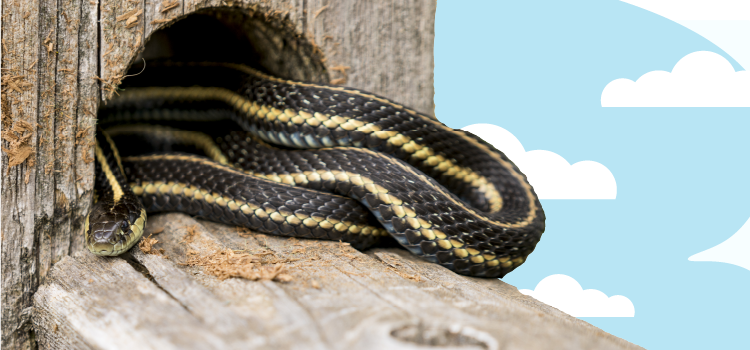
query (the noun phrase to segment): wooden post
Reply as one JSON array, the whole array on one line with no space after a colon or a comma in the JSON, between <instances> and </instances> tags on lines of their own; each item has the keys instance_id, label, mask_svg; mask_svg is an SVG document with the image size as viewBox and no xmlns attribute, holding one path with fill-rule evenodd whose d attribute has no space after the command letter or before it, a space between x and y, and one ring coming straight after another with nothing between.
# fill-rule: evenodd
<instances>
[{"instance_id":1,"label":"wooden post","mask_svg":"<svg viewBox=\"0 0 750 350\"><path fill-rule=\"evenodd\" d=\"M130 67L141 56L152 57L160 52L143 51L154 32L189 21L195 13L214 17L241 34L257 56L252 59L270 72L288 78L347 85L384 95L429 114L433 112L433 50L435 1L301 0L133 0L8 0L2 2L2 334L3 348L228 348L409 348L417 345L468 346L490 349L513 347L523 348L620 349L637 347L523 295L502 281L467 278L417 259L398 249L377 249L362 253L340 243L289 239L242 232L228 226L194 220L180 213L150 217L147 234L161 230L149 245L124 258L98 258L82 247L82 222L91 205L93 178L93 141L97 106L111 98ZM217 266L200 264L199 260L219 251L257 267L243 270L246 277L259 277L261 282L210 274Z\"/></svg>"},{"instance_id":2,"label":"wooden post","mask_svg":"<svg viewBox=\"0 0 750 350\"><path fill-rule=\"evenodd\" d=\"M34 346L30 320L33 294L45 280L52 265L82 249L82 224L91 202L93 182L93 141L96 111L100 102L107 100L152 33L174 23L190 13L213 7L226 7L285 26L313 45L325 61L320 76L301 76L288 69L289 77L342 83L389 96L423 111L432 112L433 79L434 0L423 0L414 2L349 0L326 3L322 0L282 1L108 0L8 0L2 3L2 179L2 344L10 348L29 348Z\"/></svg>"}]
</instances>

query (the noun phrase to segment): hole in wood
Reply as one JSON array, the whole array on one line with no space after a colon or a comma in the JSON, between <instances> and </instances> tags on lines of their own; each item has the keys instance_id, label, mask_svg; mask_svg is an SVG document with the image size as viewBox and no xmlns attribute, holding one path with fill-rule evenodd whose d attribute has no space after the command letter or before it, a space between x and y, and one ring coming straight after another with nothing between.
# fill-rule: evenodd
<instances>
[{"instance_id":1,"label":"hole in wood","mask_svg":"<svg viewBox=\"0 0 750 350\"><path fill-rule=\"evenodd\" d=\"M425 346L440 347L465 347L468 349L497 349L495 340L488 334L469 327L458 325L449 326L428 324L421 322L420 323L401 326L391 331L391 336L398 340Z\"/></svg>"},{"instance_id":2,"label":"hole in wood","mask_svg":"<svg viewBox=\"0 0 750 350\"><path fill-rule=\"evenodd\" d=\"M144 50L139 56L134 58L128 74L136 74L143 69L142 57L147 60L166 59L178 61L205 61L241 63L283 78L321 83L328 83L329 79L321 52L316 46L295 30L291 22L281 16L261 10L238 8L221 7L217 8L202 9L187 15L169 27L156 31L149 37Z\"/></svg>"}]
</instances>

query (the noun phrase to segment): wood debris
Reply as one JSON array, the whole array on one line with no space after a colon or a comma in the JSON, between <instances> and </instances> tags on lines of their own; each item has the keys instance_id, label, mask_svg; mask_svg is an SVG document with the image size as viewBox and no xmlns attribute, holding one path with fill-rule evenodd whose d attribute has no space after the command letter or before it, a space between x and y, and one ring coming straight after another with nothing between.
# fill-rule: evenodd
<instances>
[{"instance_id":1,"label":"wood debris","mask_svg":"<svg viewBox=\"0 0 750 350\"><path fill-rule=\"evenodd\" d=\"M379 260L385 264L387 268L403 278L411 280L418 282L422 281L420 274L408 274L403 272L396 268L396 266L404 266L397 257L391 255L381 254L376 254Z\"/></svg>"},{"instance_id":2,"label":"wood debris","mask_svg":"<svg viewBox=\"0 0 750 350\"><path fill-rule=\"evenodd\" d=\"M153 25L164 23L170 22L173 19L168 19L164 18L166 19L156 19L152 21L151 22L152 26Z\"/></svg>"},{"instance_id":3,"label":"wood debris","mask_svg":"<svg viewBox=\"0 0 750 350\"><path fill-rule=\"evenodd\" d=\"M314 20L325 10L330 6L328 5L326 5L322 7L315 12L313 18Z\"/></svg>"},{"instance_id":4,"label":"wood debris","mask_svg":"<svg viewBox=\"0 0 750 350\"><path fill-rule=\"evenodd\" d=\"M2 77L2 93L7 93L8 89L21 93L34 85L25 81L25 76L20 75L12 76L6 76L8 75Z\"/></svg>"},{"instance_id":5,"label":"wood debris","mask_svg":"<svg viewBox=\"0 0 750 350\"><path fill-rule=\"evenodd\" d=\"M331 68L330 67L331 71L335 71L341 74L343 77L331 80L329 84L335 85L339 85L344 84L347 82L348 76L347 70L351 68L352 67L348 66L339 65Z\"/></svg>"},{"instance_id":6,"label":"wood debris","mask_svg":"<svg viewBox=\"0 0 750 350\"><path fill-rule=\"evenodd\" d=\"M116 22L120 22L129 18L135 15L139 12L139 8L135 8L117 17L116 18ZM141 12L143 11L141 10L140 10Z\"/></svg>"},{"instance_id":7,"label":"wood debris","mask_svg":"<svg viewBox=\"0 0 750 350\"><path fill-rule=\"evenodd\" d=\"M201 255L197 252L193 250L188 250L188 260L181 265L204 267L204 271L209 274L216 276L219 280L224 280L233 277L237 277L252 280L272 280L280 282L288 282L292 280L292 276L286 273L285 268L283 264L272 264L261 266L260 257L246 253L238 253L228 248L215 251L207 255Z\"/></svg>"},{"instance_id":8,"label":"wood debris","mask_svg":"<svg viewBox=\"0 0 750 350\"><path fill-rule=\"evenodd\" d=\"M352 67L348 66L339 65L331 68L329 68L333 71L336 71L346 76L347 74L347 70L348 70Z\"/></svg>"},{"instance_id":9,"label":"wood debris","mask_svg":"<svg viewBox=\"0 0 750 350\"><path fill-rule=\"evenodd\" d=\"M161 13L165 13L172 9L173 9L179 6L180 2L176 0L171 2L169 2L170 1L166 0L161 3L162 8Z\"/></svg>"},{"instance_id":10,"label":"wood debris","mask_svg":"<svg viewBox=\"0 0 750 350\"><path fill-rule=\"evenodd\" d=\"M240 226L236 226L235 229L235 230L240 237L245 238L252 237L254 233L254 232L249 229L245 227Z\"/></svg>"},{"instance_id":11,"label":"wood debris","mask_svg":"<svg viewBox=\"0 0 750 350\"><path fill-rule=\"evenodd\" d=\"M144 238L139 242L138 246L141 251L146 254L149 254L167 257L164 255L165 251L163 248L155 249L154 245L160 242L156 238L151 238L154 233L151 233L148 237Z\"/></svg>"},{"instance_id":12,"label":"wood debris","mask_svg":"<svg viewBox=\"0 0 750 350\"><path fill-rule=\"evenodd\" d=\"M197 225L193 225L183 227L187 229L187 233L183 237L181 241L181 243L187 243L185 244L193 243L199 234L197 227Z\"/></svg>"},{"instance_id":13,"label":"wood debris","mask_svg":"<svg viewBox=\"0 0 750 350\"><path fill-rule=\"evenodd\" d=\"M32 70L32 69L36 64L38 61L38 59L35 60L31 63L27 69L28 70Z\"/></svg>"},{"instance_id":14,"label":"wood debris","mask_svg":"<svg viewBox=\"0 0 750 350\"><path fill-rule=\"evenodd\" d=\"M2 139L8 143L8 148L2 147L2 151L6 152L9 158L6 173L12 167L16 166L23 163L29 158L28 166L33 168L35 157L34 158L35 150L31 145L31 139L33 135L33 126L29 122L22 120L17 120L11 128L7 127L12 121L6 118L10 118L8 112L10 108L7 101L3 101L2 109L3 115L2 125L3 123ZM25 182L28 183L28 175Z\"/></svg>"},{"instance_id":15,"label":"wood debris","mask_svg":"<svg viewBox=\"0 0 750 350\"><path fill-rule=\"evenodd\" d=\"M388 269L391 270L401 277L405 279L413 280L413 281L417 282L421 282L421 276L419 275L413 275L407 274L396 269L388 265Z\"/></svg>"},{"instance_id":16,"label":"wood debris","mask_svg":"<svg viewBox=\"0 0 750 350\"><path fill-rule=\"evenodd\" d=\"M110 97L117 92L117 87L125 77L124 75L117 75L105 80L97 76L94 76L94 79L99 80L102 84L101 89L107 91L109 96Z\"/></svg>"},{"instance_id":17,"label":"wood debris","mask_svg":"<svg viewBox=\"0 0 750 350\"><path fill-rule=\"evenodd\" d=\"M89 126L82 130L77 130L75 137L75 145L78 145L83 143L85 139L85 137L89 130L91 130L92 126Z\"/></svg>"},{"instance_id":18,"label":"wood debris","mask_svg":"<svg viewBox=\"0 0 750 350\"><path fill-rule=\"evenodd\" d=\"M83 161L87 164L89 164L94 161L93 150L89 151L82 151L82 157Z\"/></svg>"},{"instance_id":19,"label":"wood debris","mask_svg":"<svg viewBox=\"0 0 750 350\"><path fill-rule=\"evenodd\" d=\"M341 255L353 260L357 258L357 256L350 254L344 251L344 247L349 246L350 246L350 243L339 241L339 252Z\"/></svg>"},{"instance_id":20,"label":"wood debris","mask_svg":"<svg viewBox=\"0 0 750 350\"><path fill-rule=\"evenodd\" d=\"M205 272L222 280L233 277L243 278L250 280L271 280L279 282L289 282L294 278L286 272L284 264L295 261L297 259L279 259L271 249L265 248L256 252L247 253L227 248L219 248L214 244L202 244L201 250L211 250L211 253L203 254L193 249L187 248L186 261L180 265L204 267ZM200 234L197 225L185 226L187 232L180 242L186 244L193 243ZM245 228L237 227L235 231L242 235L251 235L253 232Z\"/></svg>"},{"instance_id":21,"label":"wood debris","mask_svg":"<svg viewBox=\"0 0 750 350\"><path fill-rule=\"evenodd\" d=\"M143 13L143 9L134 8L122 15L116 17L116 22L126 21L125 28L129 29L135 27L138 23L138 17Z\"/></svg>"}]
</instances>

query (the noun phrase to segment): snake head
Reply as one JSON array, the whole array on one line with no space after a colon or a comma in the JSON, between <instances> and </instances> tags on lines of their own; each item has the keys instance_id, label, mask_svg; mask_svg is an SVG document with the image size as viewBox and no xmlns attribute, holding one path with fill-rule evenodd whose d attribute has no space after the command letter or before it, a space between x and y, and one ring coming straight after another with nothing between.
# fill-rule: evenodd
<instances>
[{"instance_id":1,"label":"snake head","mask_svg":"<svg viewBox=\"0 0 750 350\"><path fill-rule=\"evenodd\" d=\"M94 206L86 219L84 228L85 242L86 247L94 254L102 256L114 256L123 253L132 247L141 237L145 221L145 210L142 210L142 215L135 220L130 220L126 211L118 206L106 201L99 201Z\"/></svg>"}]
</instances>

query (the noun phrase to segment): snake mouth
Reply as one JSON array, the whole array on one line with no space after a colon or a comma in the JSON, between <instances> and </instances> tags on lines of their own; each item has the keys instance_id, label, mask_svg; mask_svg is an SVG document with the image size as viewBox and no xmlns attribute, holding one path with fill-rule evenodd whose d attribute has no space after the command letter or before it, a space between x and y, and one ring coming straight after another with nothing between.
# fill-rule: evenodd
<instances>
[{"instance_id":1,"label":"snake mouth","mask_svg":"<svg viewBox=\"0 0 750 350\"><path fill-rule=\"evenodd\" d=\"M105 228L103 229L94 230L87 235L86 246L93 254L101 256L116 256L126 251L133 244L126 244L128 235L121 229L117 228Z\"/></svg>"},{"instance_id":2,"label":"snake mouth","mask_svg":"<svg viewBox=\"0 0 750 350\"><path fill-rule=\"evenodd\" d=\"M101 256L114 256L119 254L122 252L117 252L114 245L108 242L98 243L99 242L88 245L88 248L93 254Z\"/></svg>"},{"instance_id":3,"label":"snake mouth","mask_svg":"<svg viewBox=\"0 0 750 350\"><path fill-rule=\"evenodd\" d=\"M132 223L121 215L111 211L107 205L96 205L87 218L84 227L84 235L86 248L95 255L104 256L114 256L122 254L131 248L141 237L143 228L145 225L145 210L140 211L141 216Z\"/></svg>"}]
</instances>

